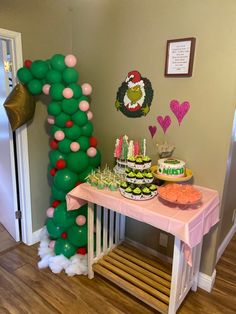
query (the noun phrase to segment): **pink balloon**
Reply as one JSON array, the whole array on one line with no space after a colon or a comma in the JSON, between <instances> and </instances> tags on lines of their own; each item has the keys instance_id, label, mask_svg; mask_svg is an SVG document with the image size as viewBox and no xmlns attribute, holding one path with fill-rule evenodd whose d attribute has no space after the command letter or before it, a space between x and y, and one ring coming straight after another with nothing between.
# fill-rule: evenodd
<instances>
[{"instance_id":1,"label":"pink balloon","mask_svg":"<svg viewBox=\"0 0 236 314\"><path fill-rule=\"evenodd\" d=\"M79 143L75 142L72 142L70 145L70 147L71 151L75 152L79 151L80 147Z\"/></svg>"},{"instance_id":2,"label":"pink balloon","mask_svg":"<svg viewBox=\"0 0 236 314\"><path fill-rule=\"evenodd\" d=\"M51 125L55 123L55 120L53 116L48 116L47 120L50 125L51 123Z\"/></svg>"},{"instance_id":3,"label":"pink balloon","mask_svg":"<svg viewBox=\"0 0 236 314\"><path fill-rule=\"evenodd\" d=\"M49 207L46 212L47 217L52 218L54 214L54 208L53 207Z\"/></svg>"},{"instance_id":4,"label":"pink balloon","mask_svg":"<svg viewBox=\"0 0 236 314\"><path fill-rule=\"evenodd\" d=\"M80 226L84 225L86 222L86 217L84 215L80 215L78 216L77 216L76 220L76 224Z\"/></svg>"},{"instance_id":5,"label":"pink balloon","mask_svg":"<svg viewBox=\"0 0 236 314\"><path fill-rule=\"evenodd\" d=\"M49 91L51 86L50 84L45 84L42 89L42 90L45 95L49 95Z\"/></svg>"},{"instance_id":6,"label":"pink balloon","mask_svg":"<svg viewBox=\"0 0 236 314\"><path fill-rule=\"evenodd\" d=\"M56 140L61 141L65 138L65 135L63 131L61 131L59 130L55 132L54 137Z\"/></svg>"},{"instance_id":7,"label":"pink balloon","mask_svg":"<svg viewBox=\"0 0 236 314\"><path fill-rule=\"evenodd\" d=\"M79 108L80 110L85 112L86 111L88 110L90 105L89 105L88 101L83 100L83 102L82 100L79 104Z\"/></svg>"},{"instance_id":8,"label":"pink balloon","mask_svg":"<svg viewBox=\"0 0 236 314\"><path fill-rule=\"evenodd\" d=\"M51 242L50 240L48 247L49 245L49 248L53 249L55 245L55 241L53 239Z\"/></svg>"},{"instance_id":9,"label":"pink balloon","mask_svg":"<svg viewBox=\"0 0 236 314\"><path fill-rule=\"evenodd\" d=\"M88 111L87 114L88 120L92 120L93 116L93 113L90 111Z\"/></svg>"},{"instance_id":10,"label":"pink balloon","mask_svg":"<svg viewBox=\"0 0 236 314\"><path fill-rule=\"evenodd\" d=\"M92 92L92 86L90 84L86 83L85 83L81 85L82 89L83 95L90 95Z\"/></svg>"},{"instance_id":11,"label":"pink balloon","mask_svg":"<svg viewBox=\"0 0 236 314\"><path fill-rule=\"evenodd\" d=\"M92 147L91 147L87 150L87 154L89 157L93 157L96 156L97 152L96 148Z\"/></svg>"},{"instance_id":12,"label":"pink balloon","mask_svg":"<svg viewBox=\"0 0 236 314\"><path fill-rule=\"evenodd\" d=\"M68 54L67 56L66 54L65 60L65 64L69 67L74 67L76 65L77 61L76 57L74 55L70 54Z\"/></svg>"},{"instance_id":13,"label":"pink balloon","mask_svg":"<svg viewBox=\"0 0 236 314\"><path fill-rule=\"evenodd\" d=\"M63 96L67 99L69 99L73 97L73 90L72 89L67 87L67 89L66 87L63 91Z\"/></svg>"}]
</instances>

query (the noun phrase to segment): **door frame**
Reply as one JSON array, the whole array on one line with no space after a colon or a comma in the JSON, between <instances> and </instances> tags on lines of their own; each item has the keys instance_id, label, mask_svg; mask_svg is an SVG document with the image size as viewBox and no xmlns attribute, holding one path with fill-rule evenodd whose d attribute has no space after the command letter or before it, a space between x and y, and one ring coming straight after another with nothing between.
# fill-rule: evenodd
<instances>
[{"instance_id":1,"label":"door frame","mask_svg":"<svg viewBox=\"0 0 236 314\"><path fill-rule=\"evenodd\" d=\"M17 163L18 179L19 189L19 198L21 214L21 230L22 242L28 245L34 244L35 240L34 242L32 227L32 215L31 204L30 181L29 162L28 145L28 141L27 128L26 124L18 128L15 132L16 147ZM12 44L13 61L13 72L15 76L18 69L23 66L22 45L21 37L21 33L13 31L0 28L0 37L7 40L11 40Z\"/></svg>"}]
</instances>

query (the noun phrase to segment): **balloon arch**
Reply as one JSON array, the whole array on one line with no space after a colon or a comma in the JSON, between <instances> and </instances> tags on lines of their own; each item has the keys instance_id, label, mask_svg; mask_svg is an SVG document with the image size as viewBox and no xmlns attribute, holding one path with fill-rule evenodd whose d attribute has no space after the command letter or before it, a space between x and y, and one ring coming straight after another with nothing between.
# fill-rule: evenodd
<instances>
[{"instance_id":1,"label":"balloon arch","mask_svg":"<svg viewBox=\"0 0 236 314\"><path fill-rule=\"evenodd\" d=\"M34 95L38 95L42 93L51 96L51 101L48 106L47 110L49 115L47 120L50 125L50 146L51 150L49 156L50 161L48 171L51 181L51 192L52 196L51 205L47 210L46 226L50 239L49 248L53 249L55 255L64 255L67 259L76 254L86 254L87 244L87 204L79 209L72 211L67 211L66 202L66 194L75 187L86 180L86 178L91 171L99 166L101 161L101 155L97 147L97 141L93 135L93 125L91 122L93 115L90 109L89 96L92 92L92 88L90 84L85 83L80 86L78 83L79 75L78 71L74 68L77 62L76 57L70 54L65 56L58 54L54 54L51 59L46 61L38 60L34 61L26 60L23 67L18 70L17 75L20 82L26 87L30 94Z\"/></svg>"}]
</instances>

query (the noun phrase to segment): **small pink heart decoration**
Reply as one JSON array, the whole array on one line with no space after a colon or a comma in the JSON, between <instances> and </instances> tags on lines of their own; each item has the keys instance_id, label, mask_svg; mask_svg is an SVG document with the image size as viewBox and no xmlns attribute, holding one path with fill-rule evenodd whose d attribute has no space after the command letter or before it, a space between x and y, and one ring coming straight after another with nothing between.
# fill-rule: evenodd
<instances>
[{"instance_id":1,"label":"small pink heart decoration","mask_svg":"<svg viewBox=\"0 0 236 314\"><path fill-rule=\"evenodd\" d=\"M157 130L156 126L148 126L148 128L152 137L153 138Z\"/></svg>"},{"instance_id":2,"label":"small pink heart decoration","mask_svg":"<svg viewBox=\"0 0 236 314\"><path fill-rule=\"evenodd\" d=\"M157 116L157 121L160 125L162 128L164 133L166 133L167 130L171 124L171 119L169 115L165 116L164 118L161 116Z\"/></svg>"},{"instance_id":3,"label":"small pink heart decoration","mask_svg":"<svg viewBox=\"0 0 236 314\"><path fill-rule=\"evenodd\" d=\"M172 100L170 103L170 107L172 111L176 117L180 125L184 117L187 113L190 108L190 105L188 101L184 101L181 105L177 100Z\"/></svg>"}]
</instances>

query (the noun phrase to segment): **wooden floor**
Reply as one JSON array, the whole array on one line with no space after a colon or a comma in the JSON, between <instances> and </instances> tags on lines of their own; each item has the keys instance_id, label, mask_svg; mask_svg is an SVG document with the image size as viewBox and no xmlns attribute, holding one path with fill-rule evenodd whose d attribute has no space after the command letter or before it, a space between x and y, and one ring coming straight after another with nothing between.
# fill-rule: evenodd
<instances>
[{"instance_id":1,"label":"wooden floor","mask_svg":"<svg viewBox=\"0 0 236 314\"><path fill-rule=\"evenodd\" d=\"M1 223L0 225L0 253L6 250L7 249L15 247L17 244L17 243L6 230L2 225Z\"/></svg>"},{"instance_id":2,"label":"wooden floor","mask_svg":"<svg viewBox=\"0 0 236 314\"><path fill-rule=\"evenodd\" d=\"M94 314L98 313L105 314L113 313L140 314L158 313L146 305L140 302L97 275L92 281L83 276L68 277L63 273L57 275L52 273L49 269L41 270L37 269L37 245L30 247L21 244L13 248L0 253L0 313L5 314L9 313L14 314L19 314L23 313L36 314L58 313L67 314ZM217 266L217 276L215 285L211 294L199 289L196 293L190 292L177 314L230 314L236 313L236 235L235 235Z\"/></svg>"}]
</instances>

